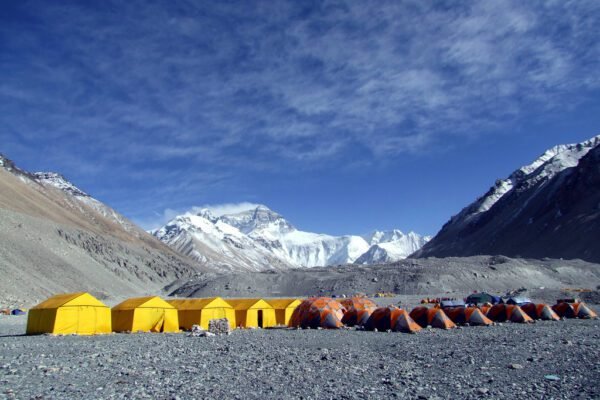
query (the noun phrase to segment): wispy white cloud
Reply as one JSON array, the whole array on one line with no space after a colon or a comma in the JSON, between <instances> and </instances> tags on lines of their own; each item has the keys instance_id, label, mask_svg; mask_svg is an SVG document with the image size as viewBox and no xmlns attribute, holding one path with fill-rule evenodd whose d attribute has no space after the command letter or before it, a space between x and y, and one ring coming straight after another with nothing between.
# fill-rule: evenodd
<instances>
[{"instance_id":1,"label":"wispy white cloud","mask_svg":"<svg viewBox=\"0 0 600 400\"><path fill-rule=\"evenodd\" d=\"M174 202L181 208L206 200L199 198L225 182L232 184L247 171L266 172L378 163L401 154L428 152L455 145L457 138L474 139L499 132L500 122L523 117L527 113L560 109L567 97L573 102L600 87L600 5L597 1L501 2L457 2L451 7L416 1L324 1L308 6L303 2L271 1L194 3L182 1L153 3L104 1L98 4L42 2L15 6L24 18L0 19L0 142L21 153L44 152L54 169L74 170L78 183L106 179L106 190L131 184L145 193L139 201L141 209L154 202L162 210ZM125 194L115 201L126 203ZM137 207L128 207L133 216Z\"/></svg>"},{"instance_id":2,"label":"wispy white cloud","mask_svg":"<svg viewBox=\"0 0 600 400\"><path fill-rule=\"evenodd\" d=\"M261 204L259 204L248 202L242 202L238 203L211 204L209 204L197 207L193 207L190 212L199 212L200 210L207 209L214 215L218 217L219 216L233 214L255 209Z\"/></svg>"},{"instance_id":3,"label":"wispy white cloud","mask_svg":"<svg viewBox=\"0 0 600 400\"><path fill-rule=\"evenodd\" d=\"M39 8L42 30L25 32L10 41L28 54L29 71L7 74L0 87L2 97L32 104L24 119L13 118L9 126L31 139L45 137L89 140L91 145L107 150L98 162L109 164L115 159L197 157L211 163L229 166L236 149L248 155L246 166L261 165L261 144L266 144L272 158L315 162L348 151L348 143L359 143L376 156L422 150L443 140L449 131L471 135L474 130L483 132L499 118L516 117L521 111L516 102L541 109L558 106L561 93L598 87L598 34L589 24L600 13L595 2L565 3L481 2L457 4L452 10L418 2L378 2L371 4L332 1L322 3L303 17L301 6L284 2L267 14L273 4L234 5L220 4L199 8L186 2L180 7L157 4L140 7L119 4L117 15L105 9L89 10L81 5L52 5ZM62 49L43 49L46 29L64 41ZM30 117L45 121L40 127L29 126ZM33 72L36 79L23 86Z\"/></svg>"}]
</instances>

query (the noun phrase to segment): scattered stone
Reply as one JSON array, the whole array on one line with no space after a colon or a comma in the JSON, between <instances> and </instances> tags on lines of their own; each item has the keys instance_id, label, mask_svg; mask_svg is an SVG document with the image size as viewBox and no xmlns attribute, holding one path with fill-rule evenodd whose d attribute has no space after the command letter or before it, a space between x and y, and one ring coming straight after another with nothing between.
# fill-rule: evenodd
<instances>
[{"instance_id":1,"label":"scattered stone","mask_svg":"<svg viewBox=\"0 0 600 400\"><path fill-rule=\"evenodd\" d=\"M216 335L229 335L231 332L231 328L229 322L229 320L225 318L221 318L223 319L214 319L209 321L209 326L208 331Z\"/></svg>"},{"instance_id":2,"label":"scattered stone","mask_svg":"<svg viewBox=\"0 0 600 400\"><path fill-rule=\"evenodd\" d=\"M561 379L556 375L544 375L544 379L551 381L558 381Z\"/></svg>"},{"instance_id":3,"label":"scattered stone","mask_svg":"<svg viewBox=\"0 0 600 400\"><path fill-rule=\"evenodd\" d=\"M524 368L523 365L515 363L509 364L508 368L515 370L519 369L523 369Z\"/></svg>"}]
</instances>

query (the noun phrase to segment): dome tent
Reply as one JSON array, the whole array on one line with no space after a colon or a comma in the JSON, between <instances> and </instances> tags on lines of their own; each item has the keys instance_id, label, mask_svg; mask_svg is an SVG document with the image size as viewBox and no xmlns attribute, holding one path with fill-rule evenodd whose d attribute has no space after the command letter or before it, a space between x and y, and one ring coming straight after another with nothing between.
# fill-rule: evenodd
<instances>
[{"instance_id":1,"label":"dome tent","mask_svg":"<svg viewBox=\"0 0 600 400\"><path fill-rule=\"evenodd\" d=\"M531 317L522 310L520 306L514 305L501 304L497 304L490 308L486 316L493 321L497 322L501 322L510 321L516 323L530 323L534 322Z\"/></svg>"},{"instance_id":2,"label":"dome tent","mask_svg":"<svg viewBox=\"0 0 600 400\"><path fill-rule=\"evenodd\" d=\"M586 304L582 302L579 302L574 305L574 307L577 318L586 319L597 319L598 317L597 313L590 309Z\"/></svg>"},{"instance_id":3,"label":"dome tent","mask_svg":"<svg viewBox=\"0 0 600 400\"><path fill-rule=\"evenodd\" d=\"M304 300L295 310L289 323L289 327L316 328L337 329L343 327L342 319L346 309L337 301L327 297L315 297Z\"/></svg>"},{"instance_id":4,"label":"dome tent","mask_svg":"<svg viewBox=\"0 0 600 400\"><path fill-rule=\"evenodd\" d=\"M488 326L493 324L493 321L486 317L481 310L475 307L457 307L453 308L445 309L444 311L449 318L457 325L463 325L468 324L474 326Z\"/></svg>"},{"instance_id":5,"label":"dome tent","mask_svg":"<svg viewBox=\"0 0 600 400\"><path fill-rule=\"evenodd\" d=\"M407 311L393 306L381 307L374 310L365 325L365 330L371 330L385 331L390 330L395 332L414 333L419 331L422 329L409 315Z\"/></svg>"},{"instance_id":6,"label":"dome tent","mask_svg":"<svg viewBox=\"0 0 600 400\"><path fill-rule=\"evenodd\" d=\"M378 307L375 302L363 297L354 297L352 298L344 299L340 302L346 310L342 319L342 324L349 326L354 326L356 325L361 326L365 324L373 311Z\"/></svg>"},{"instance_id":7,"label":"dome tent","mask_svg":"<svg viewBox=\"0 0 600 400\"><path fill-rule=\"evenodd\" d=\"M441 308L429 308L422 306L420 306L413 309L409 314L412 319L423 328L430 326L434 328L445 329L449 329L456 328L456 326L448 317Z\"/></svg>"},{"instance_id":8,"label":"dome tent","mask_svg":"<svg viewBox=\"0 0 600 400\"><path fill-rule=\"evenodd\" d=\"M560 320L560 318L552 309L549 305L541 303L537 304L531 303L521 305L521 309L530 317L535 320Z\"/></svg>"}]
</instances>

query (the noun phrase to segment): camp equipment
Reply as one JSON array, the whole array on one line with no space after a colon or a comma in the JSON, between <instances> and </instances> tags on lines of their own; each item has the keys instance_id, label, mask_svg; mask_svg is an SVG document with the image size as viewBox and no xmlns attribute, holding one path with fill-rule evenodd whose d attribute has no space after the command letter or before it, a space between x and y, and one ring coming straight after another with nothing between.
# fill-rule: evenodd
<instances>
[{"instance_id":1,"label":"camp equipment","mask_svg":"<svg viewBox=\"0 0 600 400\"><path fill-rule=\"evenodd\" d=\"M107 333L111 333L111 313L108 307L93 296L88 293L82 292L78 293L61 294L53 296L41 303L30 309L28 314L26 334L41 334L45 333L56 334L72 334L87 335Z\"/></svg>"},{"instance_id":2,"label":"camp equipment","mask_svg":"<svg viewBox=\"0 0 600 400\"><path fill-rule=\"evenodd\" d=\"M159 297L144 297L128 299L112 308L111 312L112 316L112 324L114 332L136 332L140 331L151 332L179 332L178 312L174 307Z\"/></svg>"}]
</instances>

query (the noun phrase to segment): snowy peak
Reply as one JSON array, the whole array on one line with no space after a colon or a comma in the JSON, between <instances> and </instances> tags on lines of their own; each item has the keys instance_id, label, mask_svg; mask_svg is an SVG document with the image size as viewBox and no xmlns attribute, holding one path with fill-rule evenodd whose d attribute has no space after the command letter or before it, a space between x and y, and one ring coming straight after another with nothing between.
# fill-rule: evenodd
<instances>
[{"instance_id":1,"label":"snowy peak","mask_svg":"<svg viewBox=\"0 0 600 400\"><path fill-rule=\"evenodd\" d=\"M378 230L373 231L367 234L362 237L371 245L375 245L379 243L395 241L405 237L405 234L399 230L396 229L388 231L376 231Z\"/></svg>"},{"instance_id":2,"label":"snowy peak","mask_svg":"<svg viewBox=\"0 0 600 400\"><path fill-rule=\"evenodd\" d=\"M249 234L258 230L264 230L273 233L278 233L283 234L295 230L294 226L292 225L280 215L263 205L258 205L256 208L238 213L221 216L219 219L224 222L239 229L242 233Z\"/></svg>"},{"instance_id":3,"label":"snowy peak","mask_svg":"<svg viewBox=\"0 0 600 400\"><path fill-rule=\"evenodd\" d=\"M364 236L365 240L370 243L370 248L363 254L354 261L358 264L375 264L391 262L406 258L411 254L418 250L428 242L432 238L429 236L422 236L413 232L405 234L399 230L393 230L389 231L374 231L369 234Z\"/></svg>"},{"instance_id":4,"label":"snowy peak","mask_svg":"<svg viewBox=\"0 0 600 400\"><path fill-rule=\"evenodd\" d=\"M205 208L203 208L196 213L197 216L204 218L214 223L216 223L216 222L218 219L209 209Z\"/></svg>"},{"instance_id":5,"label":"snowy peak","mask_svg":"<svg viewBox=\"0 0 600 400\"><path fill-rule=\"evenodd\" d=\"M57 188L74 196L83 197L90 197L89 195L77 187L69 181L63 176L57 173L51 172L36 172L32 174L38 182L52 186Z\"/></svg>"}]
</instances>

